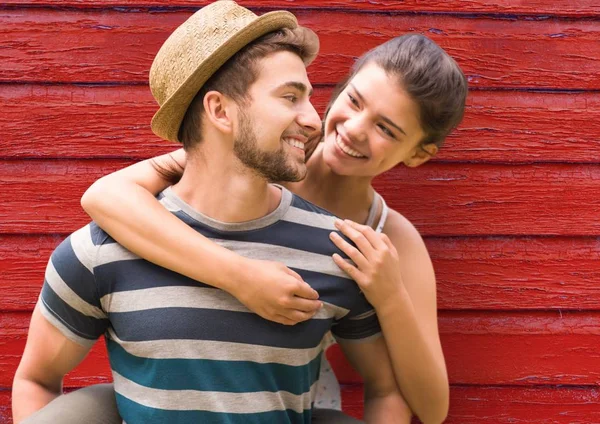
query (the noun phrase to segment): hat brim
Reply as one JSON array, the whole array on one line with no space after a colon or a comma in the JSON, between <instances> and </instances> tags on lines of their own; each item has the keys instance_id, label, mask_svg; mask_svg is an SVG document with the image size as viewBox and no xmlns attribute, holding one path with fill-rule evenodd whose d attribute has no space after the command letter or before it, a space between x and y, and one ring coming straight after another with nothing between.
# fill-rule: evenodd
<instances>
[{"instance_id":1,"label":"hat brim","mask_svg":"<svg viewBox=\"0 0 600 424\"><path fill-rule=\"evenodd\" d=\"M286 28L295 29L298 25L295 16L289 12L283 11L274 11L262 15L233 35L210 55L165 102L156 113L153 118L151 124L152 131L161 138L175 142L181 142L178 137L179 129L187 110L193 99L204 84L212 75L234 55L251 42L268 33L279 29Z\"/></svg>"}]
</instances>

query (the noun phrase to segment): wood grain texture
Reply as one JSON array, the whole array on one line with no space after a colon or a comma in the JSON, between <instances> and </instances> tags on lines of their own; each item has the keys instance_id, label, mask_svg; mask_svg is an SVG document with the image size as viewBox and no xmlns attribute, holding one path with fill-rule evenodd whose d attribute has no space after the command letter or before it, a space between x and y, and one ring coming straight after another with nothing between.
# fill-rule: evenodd
<instances>
[{"instance_id":1,"label":"wood grain texture","mask_svg":"<svg viewBox=\"0 0 600 424\"><path fill-rule=\"evenodd\" d=\"M543 15L581 17L596 16L600 15L600 7L595 0L557 0L553 1L541 0L535 0L524 2L520 0L502 0L498 1L484 0L454 0L446 1L432 0L425 2L417 0L392 1L384 0L241 0L237 3L253 9L287 9L292 10L312 8L319 9L333 9L356 10L370 12L429 12L457 14L462 13L519 14L538 16ZM80 0L8 0L2 4L26 6L30 5L39 6L56 6L89 8L94 7L99 8L120 6L125 7L165 7L165 2L160 0L104 0L100 1ZM212 2L207 0L170 0L169 7L185 7L198 8Z\"/></svg>"},{"instance_id":2,"label":"wood grain texture","mask_svg":"<svg viewBox=\"0 0 600 424\"><path fill-rule=\"evenodd\" d=\"M162 141L151 132L149 123L157 108L147 86L77 86L13 85L0 85L0 124L4 130L4 135L0 140L0 156L4 158L117 158L122 157L140 159L164 153L180 146L173 143ZM557 93L474 91L469 94L465 118L456 133L449 137L437 160L454 162L519 163L543 162L578 163L598 163L600 159L600 121L595 117L600 116L600 93ZM318 111L323 114L332 91L332 87L317 87L312 100Z\"/></svg>"},{"instance_id":3,"label":"wood grain texture","mask_svg":"<svg viewBox=\"0 0 600 424\"><path fill-rule=\"evenodd\" d=\"M528 386L537 385L600 385L600 353L597 348L600 331L600 312L563 312L513 313L462 312L441 312L439 319L440 332L451 384ZM19 312L3 312L0 318L0 387L9 387L24 347L30 314ZM69 374L66 384L69 388L106 380L110 374L105 359L105 346L100 341L88 359ZM343 385L362 381L334 349L334 368Z\"/></svg>"},{"instance_id":4,"label":"wood grain texture","mask_svg":"<svg viewBox=\"0 0 600 424\"><path fill-rule=\"evenodd\" d=\"M542 309L581 310L600 310L600 287L596 284L600 279L600 245L596 237L580 238L534 238L492 237L446 238L431 237L425 240L436 271L438 290L438 308L446 310L525 310ZM32 311L43 281L46 264L52 251L67 235L0 236L0 302L0 311Z\"/></svg>"},{"instance_id":5,"label":"wood grain texture","mask_svg":"<svg viewBox=\"0 0 600 424\"><path fill-rule=\"evenodd\" d=\"M511 387L469 387L453 386L450 391L450 408L448 418L444 423L449 424L588 424L600 422L600 413L597 406L600 401L600 392L597 387L533 387L529 388ZM363 405L362 397L363 393L361 386L352 385L342 387L342 399L343 409L356 418L362 417ZM412 423L419 423L417 419Z\"/></svg>"},{"instance_id":6,"label":"wood grain texture","mask_svg":"<svg viewBox=\"0 0 600 424\"><path fill-rule=\"evenodd\" d=\"M376 189L387 195L389 205L404 214L424 235L591 235L597 235L600 230L600 223L589 219L590 213L600 212L600 200L597 195L600 184L600 165L533 165L511 166L458 164L427 164L415 169L399 167L380 176L375 182Z\"/></svg>"},{"instance_id":7,"label":"wood grain texture","mask_svg":"<svg viewBox=\"0 0 600 424\"><path fill-rule=\"evenodd\" d=\"M451 384L488 385L514 385L519 386L542 385L598 385L600 381L599 354L597 348L597 341L600 334L600 314L593 312L588 313L562 312L496 312L492 313L470 312L442 312L439 316L439 328ZM360 383L360 377L346 362L339 359L341 355L336 344L328 354L332 359L332 365L341 383L348 384Z\"/></svg>"},{"instance_id":8,"label":"wood grain texture","mask_svg":"<svg viewBox=\"0 0 600 424\"><path fill-rule=\"evenodd\" d=\"M330 84L340 81L356 56L396 35L411 31L427 34L449 52L464 69L472 87L522 88L600 89L600 77L597 70L600 51L597 41L600 36L600 22L592 20L571 21L553 20L518 20L501 17L483 17L477 18L430 15L363 14L349 11L301 11L297 13L300 22L316 31L321 38L321 54L310 69L311 81L316 84ZM8 9L0 12L0 42L5 48L0 51L3 68L0 81L71 83L146 82L151 61L168 34L188 17L190 13L157 10L152 13L131 11L119 12L114 10L92 11L29 9Z\"/></svg>"},{"instance_id":9,"label":"wood grain texture","mask_svg":"<svg viewBox=\"0 0 600 424\"><path fill-rule=\"evenodd\" d=\"M600 221L588 218L600 210L600 199L597 195L600 188L600 165L569 165L561 164L513 166L509 165L449 164L439 163L415 168L398 167L378 178L375 183L376 188L387 197L390 206L404 214L425 235L445 236L478 235L537 235L594 236L600 232ZM29 160L25 161L0 161L0 189L7 196L0 206L0 234L38 234L69 233L86 223L87 219L79 205L80 197L87 187L100 176L131 163L123 160L49 160Z\"/></svg>"}]
</instances>

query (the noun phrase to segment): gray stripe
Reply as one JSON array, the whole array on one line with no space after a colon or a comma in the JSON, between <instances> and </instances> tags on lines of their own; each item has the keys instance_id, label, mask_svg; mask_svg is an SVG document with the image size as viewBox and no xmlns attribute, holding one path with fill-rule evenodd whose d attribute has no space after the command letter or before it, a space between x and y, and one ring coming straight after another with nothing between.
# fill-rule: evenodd
<instances>
[{"instance_id":1,"label":"gray stripe","mask_svg":"<svg viewBox=\"0 0 600 424\"><path fill-rule=\"evenodd\" d=\"M87 316L99 319L104 319L108 317L102 310L93 305L92 305L85 301L66 284L56 270L51 260L50 260L46 269L46 273L45 277L48 284L56 294L58 296L73 309Z\"/></svg>"},{"instance_id":2,"label":"gray stripe","mask_svg":"<svg viewBox=\"0 0 600 424\"><path fill-rule=\"evenodd\" d=\"M327 255L323 255L287 247L261 243L252 243L224 240L212 239L219 244L241 255L252 259L265 260L271 261L275 260L284 264L289 267L331 275L353 281L349 276L336 265L331 257Z\"/></svg>"},{"instance_id":3,"label":"gray stripe","mask_svg":"<svg viewBox=\"0 0 600 424\"><path fill-rule=\"evenodd\" d=\"M195 308L221 310L236 312L252 313L249 309L228 293L219 289L211 288L183 286L166 286L146 289L114 292L102 297L101 302L103 309L108 313L116 313L140 311L158 308ZM339 319L349 313L348 309L324 302L322 307L313 318L328 319L332 318Z\"/></svg>"},{"instance_id":4,"label":"gray stripe","mask_svg":"<svg viewBox=\"0 0 600 424\"><path fill-rule=\"evenodd\" d=\"M117 243L111 243L102 245L99 250L96 258L95 265L98 266L105 265L113 262L129 260L137 260L141 258L128 250L124 247Z\"/></svg>"},{"instance_id":5,"label":"gray stripe","mask_svg":"<svg viewBox=\"0 0 600 424\"><path fill-rule=\"evenodd\" d=\"M73 251L80 263L92 273L93 273L94 262L94 258L96 254L97 248L92 241L90 224L89 224L71 234L70 240Z\"/></svg>"},{"instance_id":6,"label":"gray stripe","mask_svg":"<svg viewBox=\"0 0 600 424\"><path fill-rule=\"evenodd\" d=\"M257 229L264 228L282 219L289 209L292 202L293 196L291 192L283 187L277 186L282 192L281 201L277 208L269 214L254 220L237 223L232 223L216 220L197 211L184 201L173 191L172 187L169 187L162 192L165 198L168 198L172 204L179 208L189 216L199 222L203 224L218 230L229 231L247 231Z\"/></svg>"},{"instance_id":7,"label":"gray stripe","mask_svg":"<svg viewBox=\"0 0 600 424\"><path fill-rule=\"evenodd\" d=\"M40 297L38 301L38 306L41 313L44 317L47 320L55 327L66 337L72 341L78 344L87 348L91 348L96 342L96 340L92 340L81 337L74 333L67 325L56 317L61 315L51 312L50 308Z\"/></svg>"},{"instance_id":8,"label":"gray stripe","mask_svg":"<svg viewBox=\"0 0 600 424\"><path fill-rule=\"evenodd\" d=\"M173 212L177 212L181 210L181 208L169 198L165 196L163 196L159 201L168 211Z\"/></svg>"},{"instance_id":9,"label":"gray stripe","mask_svg":"<svg viewBox=\"0 0 600 424\"><path fill-rule=\"evenodd\" d=\"M337 231L334 222L336 217L317 213L291 206L287 213L282 219L282 220L295 223L333 231Z\"/></svg>"},{"instance_id":10,"label":"gray stripe","mask_svg":"<svg viewBox=\"0 0 600 424\"><path fill-rule=\"evenodd\" d=\"M301 395L295 395L285 391L273 392L263 392L239 393L186 390L166 390L149 388L138 384L113 371L113 375L115 386L115 391L121 395L139 404L153 408L167 410L190 411L199 410L220 413L240 413L249 414L290 409L298 413L311 408L311 401L314 397L316 384L313 384L309 393Z\"/></svg>"},{"instance_id":11,"label":"gray stripe","mask_svg":"<svg viewBox=\"0 0 600 424\"><path fill-rule=\"evenodd\" d=\"M323 348L323 342L316 347L305 349L292 349L240 343L200 340L184 340L180 339L134 342L128 342L120 340L111 327L108 332L110 338L118 344L131 355L151 359L183 359L206 360L249 361L261 364L274 363L291 366L301 366L306 365L320 354Z\"/></svg>"},{"instance_id":12,"label":"gray stripe","mask_svg":"<svg viewBox=\"0 0 600 424\"><path fill-rule=\"evenodd\" d=\"M372 316L376 314L376 311L373 309L366 312L349 318L351 320L361 320Z\"/></svg>"},{"instance_id":13,"label":"gray stripe","mask_svg":"<svg viewBox=\"0 0 600 424\"><path fill-rule=\"evenodd\" d=\"M275 260L284 264L289 267L331 275L353 281L353 280L334 263L332 258L328 256L291 248L263 243L243 242L232 240L212 239L210 240L241 255L252 259L265 260L271 261ZM139 257L118 244L114 243L101 246L96 261L96 266L105 265L116 261L141 259Z\"/></svg>"}]
</instances>

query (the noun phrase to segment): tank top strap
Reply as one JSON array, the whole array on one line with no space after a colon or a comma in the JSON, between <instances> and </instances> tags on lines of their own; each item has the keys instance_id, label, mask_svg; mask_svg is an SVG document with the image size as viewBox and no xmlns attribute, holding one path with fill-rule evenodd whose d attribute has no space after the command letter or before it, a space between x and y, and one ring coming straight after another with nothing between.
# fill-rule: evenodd
<instances>
[{"instance_id":1,"label":"tank top strap","mask_svg":"<svg viewBox=\"0 0 600 424\"><path fill-rule=\"evenodd\" d=\"M373 201L370 207L368 216L366 221L365 221L364 225L368 226L373 227L374 222L377 214L379 202L380 195L376 192L374 192L374 196Z\"/></svg>"},{"instance_id":2,"label":"tank top strap","mask_svg":"<svg viewBox=\"0 0 600 424\"><path fill-rule=\"evenodd\" d=\"M372 204L370 208L368 217L365 223L365 225L376 228L375 229L376 232L381 232L388 216L389 208L383 198L379 193L375 192L374 197ZM375 221L376 216L379 209L379 204L382 205L380 218L375 227L374 227Z\"/></svg>"},{"instance_id":3,"label":"tank top strap","mask_svg":"<svg viewBox=\"0 0 600 424\"><path fill-rule=\"evenodd\" d=\"M381 200L382 208L382 209L379 221L376 227L375 226L375 231L379 233L382 232L388 216L389 210L389 208L382 196L378 195Z\"/></svg>"}]
</instances>

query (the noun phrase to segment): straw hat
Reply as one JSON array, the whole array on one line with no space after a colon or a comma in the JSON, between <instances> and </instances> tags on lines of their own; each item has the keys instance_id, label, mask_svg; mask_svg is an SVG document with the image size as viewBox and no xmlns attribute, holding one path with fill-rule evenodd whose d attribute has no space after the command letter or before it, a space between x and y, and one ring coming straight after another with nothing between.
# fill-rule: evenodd
<instances>
[{"instance_id":1,"label":"straw hat","mask_svg":"<svg viewBox=\"0 0 600 424\"><path fill-rule=\"evenodd\" d=\"M178 132L185 114L191 102L206 81L230 58L249 43L270 32L284 28L296 28L298 24L294 15L285 11L270 12L259 16L229 0L219 0L197 11L170 35L157 54L150 70L150 88L160 107L152 120L151 127L154 133L163 139L179 142Z\"/></svg>"}]
</instances>

